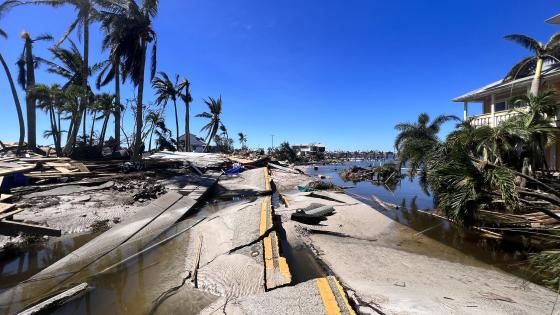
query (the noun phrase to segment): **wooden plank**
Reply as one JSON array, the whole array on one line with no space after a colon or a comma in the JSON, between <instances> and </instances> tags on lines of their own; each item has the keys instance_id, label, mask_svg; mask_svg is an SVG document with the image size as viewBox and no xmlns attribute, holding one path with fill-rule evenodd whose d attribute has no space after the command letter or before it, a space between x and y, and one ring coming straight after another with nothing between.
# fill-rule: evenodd
<instances>
[{"instance_id":1,"label":"wooden plank","mask_svg":"<svg viewBox=\"0 0 560 315\"><path fill-rule=\"evenodd\" d=\"M86 292L88 288L88 284L84 282L80 284L62 292L44 301L29 308L18 314L19 315L27 315L40 314L52 312L55 307L62 305L68 301L76 298L82 295Z\"/></svg>"},{"instance_id":2,"label":"wooden plank","mask_svg":"<svg viewBox=\"0 0 560 315\"><path fill-rule=\"evenodd\" d=\"M0 197L0 203L5 202L3 201L7 201L13 197L13 195L9 194L1 194ZM0 187L1 185L1 178L0 180Z\"/></svg>"},{"instance_id":3,"label":"wooden plank","mask_svg":"<svg viewBox=\"0 0 560 315\"><path fill-rule=\"evenodd\" d=\"M0 223L0 234L7 235L18 235L21 231L21 233L41 236L54 236L58 237L61 236L61 230L43 226L36 225L17 222L6 220L2 220Z\"/></svg>"},{"instance_id":4,"label":"wooden plank","mask_svg":"<svg viewBox=\"0 0 560 315\"><path fill-rule=\"evenodd\" d=\"M80 171L81 172L88 172L88 173L90 172L88 168L82 163L79 163L75 162L77 163L72 163L73 166L77 167Z\"/></svg>"},{"instance_id":5,"label":"wooden plank","mask_svg":"<svg viewBox=\"0 0 560 315\"><path fill-rule=\"evenodd\" d=\"M28 166L16 168L7 168L0 170L0 176L4 176L13 174L18 173L24 173L28 172L32 170L37 166L35 165L30 165L32 166Z\"/></svg>"},{"instance_id":6,"label":"wooden plank","mask_svg":"<svg viewBox=\"0 0 560 315\"><path fill-rule=\"evenodd\" d=\"M58 166L54 167L56 170L60 172L65 174L69 173L73 173L70 170L64 167Z\"/></svg>"},{"instance_id":7,"label":"wooden plank","mask_svg":"<svg viewBox=\"0 0 560 315\"><path fill-rule=\"evenodd\" d=\"M5 212L7 213L0 214L0 221L11 217L16 214L21 212L25 210L23 209L16 209L16 210L9 212Z\"/></svg>"},{"instance_id":8,"label":"wooden plank","mask_svg":"<svg viewBox=\"0 0 560 315\"><path fill-rule=\"evenodd\" d=\"M15 206L14 204L0 203L0 213L2 213L10 210L14 208Z\"/></svg>"}]
</instances>

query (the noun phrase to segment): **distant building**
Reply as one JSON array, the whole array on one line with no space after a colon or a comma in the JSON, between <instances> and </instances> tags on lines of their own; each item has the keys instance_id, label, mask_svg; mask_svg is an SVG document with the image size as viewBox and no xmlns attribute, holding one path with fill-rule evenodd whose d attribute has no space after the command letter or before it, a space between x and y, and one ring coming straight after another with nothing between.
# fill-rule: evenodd
<instances>
[{"instance_id":1,"label":"distant building","mask_svg":"<svg viewBox=\"0 0 560 315\"><path fill-rule=\"evenodd\" d=\"M299 156L315 156L322 155L324 154L326 150L326 146L325 145L320 143L315 143L317 144L303 144L293 145L292 148Z\"/></svg>"},{"instance_id":2,"label":"distant building","mask_svg":"<svg viewBox=\"0 0 560 315\"><path fill-rule=\"evenodd\" d=\"M204 143L204 139L200 137L195 136L197 135L190 134L190 142L192 150L192 152L204 152L206 147L206 143ZM179 147L184 147L185 143L185 135L183 135L179 137Z\"/></svg>"}]
</instances>

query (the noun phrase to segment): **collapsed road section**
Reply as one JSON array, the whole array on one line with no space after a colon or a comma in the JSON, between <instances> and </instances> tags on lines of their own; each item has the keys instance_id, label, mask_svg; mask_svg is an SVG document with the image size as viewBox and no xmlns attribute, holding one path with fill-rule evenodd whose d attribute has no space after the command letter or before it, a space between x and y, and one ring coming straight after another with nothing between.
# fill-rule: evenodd
<instances>
[{"instance_id":1,"label":"collapsed road section","mask_svg":"<svg viewBox=\"0 0 560 315\"><path fill-rule=\"evenodd\" d=\"M104 314L109 313L192 313L207 312L224 301L240 301L228 305L227 312L260 313L259 308L229 309L234 305L244 305L242 301L258 301L262 295L271 303L263 307L274 308L275 295L307 296L309 301L301 300L285 309L295 313L301 303L314 305L318 314L353 314L344 291L335 277L322 277L294 285L289 263L284 254L285 234L273 204L273 185L267 168L255 168L234 176L222 176L218 173L206 172L198 181L167 188L168 192L146 206L137 213L22 283L0 294L0 312L7 314L22 312L30 314L39 312ZM214 192L222 194L217 210L213 202L203 204ZM223 195L230 197L237 196L229 201L224 201Z\"/></svg>"}]
</instances>

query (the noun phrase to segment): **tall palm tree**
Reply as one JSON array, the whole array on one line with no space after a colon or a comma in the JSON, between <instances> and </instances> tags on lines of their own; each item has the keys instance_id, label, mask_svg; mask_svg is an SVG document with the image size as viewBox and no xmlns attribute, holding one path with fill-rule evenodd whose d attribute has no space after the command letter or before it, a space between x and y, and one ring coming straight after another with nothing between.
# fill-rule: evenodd
<instances>
[{"instance_id":1,"label":"tall palm tree","mask_svg":"<svg viewBox=\"0 0 560 315\"><path fill-rule=\"evenodd\" d=\"M48 5L57 8L67 4L72 5L77 12L76 18L69 26L64 34L57 43L56 46L61 45L69 36L76 29L79 37L83 37L83 62L81 70L81 85L84 90L88 89L89 65L89 41L90 33L89 28L91 23L96 15L96 9L94 4L95 0L23 0L18 2L21 4L25 4ZM82 98L81 101L86 103L80 105L84 108L87 108L89 99L87 98Z\"/></svg>"},{"instance_id":2,"label":"tall palm tree","mask_svg":"<svg viewBox=\"0 0 560 315\"><path fill-rule=\"evenodd\" d=\"M140 151L142 139L143 113L143 99L146 58L148 46L152 43L151 66L150 80L154 78L156 70L157 37L152 25L152 20L157 14L159 1L155 0L144 0L141 5L138 5L135 0L124 0L120 1L104 1L104 8L100 14L101 23L103 27L107 32L108 37L106 42L112 47L115 58L122 61L122 72L123 80L130 78L134 86L137 87L135 127L135 133L133 149L133 158L138 159L140 156Z\"/></svg>"},{"instance_id":3,"label":"tall palm tree","mask_svg":"<svg viewBox=\"0 0 560 315\"><path fill-rule=\"evenodd\" d=\"M239 140L241 147L242 151L243 150L247 149L247 137L244 133L240 132L238 134Z\"/></svg>"},{"instance_id":4,"label":"tall palm tree","mask_svg":"<svg viewBox=\"0 0 560 315\"><path fill-rule=\"evenodd\" d=\"M186 77L179 84L178 88L180 93L180 96L183 101L185 105L185 146L184 150L188 152L192 151L190 140L190 104L193 100L190 90L190 83Z\"/></svg>"},{"instance_id":5,"label":"tall palm tree","mask_svg":"<svg viewBox=\"0 0 560 315\"><path fill-rule=\"evenodd\" d=\"M544 62L558 62L560 54L560 33L556 33L551 37L547 43L540 42L528 36L519 34L506 35L504 39L515 42L532 52L535 55L524 58L516 64L515 64L506 76L505 80L507 81L514 80L519 77L525 77L534 74L534 77L531 85L530 94L537 96L539 93L540 83L542 68Z\"/></svg>"},{"instance_id":6,"label":"tall palm tree","mask_svg":"<svg viewBox=\"0 0 560 315\"><path fill-rule=\"evenodd\" d=\"M152 81L152 86L155 91L157 97L155 101L156 104L163 107L163 112L169 100L173 102L175 118L176 130L176 141L179 145L179 124L177 108L176 102L178 97L180 97L180 89L178 81L179 79L179 75L176 75L175 82L172 82L169 77L166 73L162 71ZM186 133L185 135L187 138L188 136Z\"/></svg>"},{"instance_id":7,"label":"tall palm tree","mask_svg":"<svg viewBox=\"0 0 560 315\"><path fill-rule=\"evenodd\" d=\"M209 97L208 100L204 100L204 103L209 107L209 112L204 112L195 116L198 117L206 118L210 120L200 131L207 131L207 135L205 140L206 144L205 152L207 151L211 142L214 138L222 125L221 118L220 116L222 111L222 100L221 96L216 99Z\"/></svg>"},{"instance_id":8,"label":"tall palm tree","mask_svg":"<svg viewBox=\"0 0 560 315\"><path fill-rule=\"evenodd\" d=\"M399 131L395 141L395 148L397 149L399 157L399 167L410 161L410 175L414 174L419 167L425 162L426 155L439 141L438 134L443 123L452 120L459 120L458 117L450 115L440 115L430 123L430 117L426 112L419 115L416 123L399 123L394 128Z\"/></svg>"},{"instance_id":9,"label":"tall palm tree","mask_svg":"<svg viewBox=\"0 0 560 315\"><path fill-rule=\"evenodd\" d=\"M21 104L18 97L15 84L8 66L2 54L0 52L0 61L7 76L15 106L18 118L19 128L19 136L18 147L16 152L18 156L22 149L25 136L25 125L22 111ZM0 29L0 37L8 38L4 30ZM2 6L0 6L0 14L6 9Z\"/></svg>"},{"instance_id":10,"label":"tall palm tree","mask_svg":"<svg viewBox=\"0 0 560 315\"><path fill-rule=\"evenodd\" d=\"M35 71L36 67L41 60L33 55L33 44L36 42L46 40L52 40L52 36L47 34L41 35L32 39L28 32L22 32L21 37L24 41L24 49L17 63L19 72L18 75L18 82L22 88L26 93L26 110L28 130L28 149L33 150L36 146L36 114L35 99L33 99L31 91L32 91L35 85Z\"/></svg>"},{"instance_id":11,"label":"tall palm tree","mask_svg":"<svg viewBox=\"0 0 560 315\"><path fill-rule=\"evenodd\" d=\"M56 74L66 79L66 82L62 85L62 89L66 91L71 87L80 87L78 88L73 88L73 93L79 106L78 110L72 115L70 127L68 131L68 140L63 150L64 155L70 155L75 145L80 126L82 125L85 139L85 122L87 106L91 98L93 100L93 94L88 84L85 89L82 84L88 80L83 78L83 67L85 61L74 41L69 40L69 48L65 48L58 46L53 47L49 49L57 63L40 58L38 59L47 65L47 72ZM88 69L87 74L90 75L100 69L101 65L97 64Z\"/></svg>"}]
</instances>

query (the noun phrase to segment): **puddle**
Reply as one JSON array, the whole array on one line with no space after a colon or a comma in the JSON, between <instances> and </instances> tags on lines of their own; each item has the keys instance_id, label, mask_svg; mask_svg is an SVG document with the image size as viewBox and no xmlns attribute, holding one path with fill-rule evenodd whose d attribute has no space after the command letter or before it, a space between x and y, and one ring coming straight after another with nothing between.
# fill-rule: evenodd
<instances>
[{"instance_id":1,"label":"puddle","mask_svg":"<svg viewBox=\"0 0 560 315\"><path fill-rule=\"evenodd\" d=\"M83 245L98 235L100 233L89 233L70 236L66 236L56 239L52 239L46 242L39 243L24 247L19 247L5 250L0 253L0 283L0 293L24 280L29 278L48 266L52 264Z\"/></svg>"}]
</instances>

